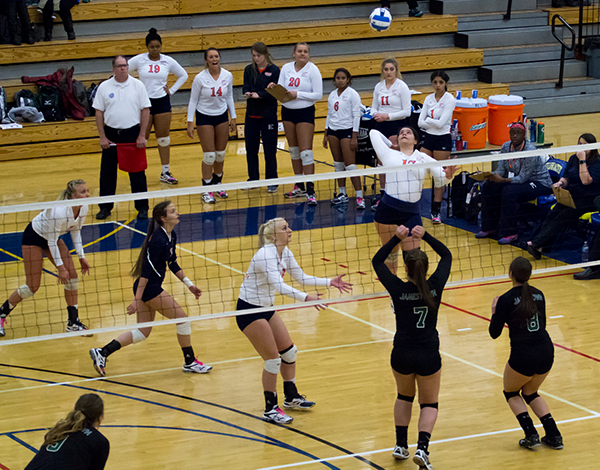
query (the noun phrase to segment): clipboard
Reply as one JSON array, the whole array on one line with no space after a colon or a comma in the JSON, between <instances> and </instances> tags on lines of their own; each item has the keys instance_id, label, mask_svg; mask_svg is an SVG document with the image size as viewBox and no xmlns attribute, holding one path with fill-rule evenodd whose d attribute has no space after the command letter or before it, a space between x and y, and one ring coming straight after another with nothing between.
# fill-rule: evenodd
<instances>
[{"instance_id":1,"label":"clipboard","mask_svg":"<svg viewBox=\"0 0 600 470\"><path fill-rule=\"evenodd\" d=\"M281 85L277 84L275 86L271 88L267 88L266 91L273 96L279 101L282 103L285 103L292 100L292 98L288 95L288 91Z\"/></svg>"},{"instance_id":2,"label":"clipboard","mask_svg":"<svg viewBox=\"0 0 600 470\"><path fill-rule=\"evenodd\" d=\"M552 189L558 203L571 208L576 208L575 204L569 191L566 189L554 187Z\"/></svg>"},{"instance_id":3,"label":"clipboard","mask_svg":"<svg viewBox=\"0 0 600 470\"><path fill-rule=\"evenodd\" d=\"M483 171L485 172L477 172L469 174L468 176L473 179L477 181L482 181L487 179L494 173L487 171Z\"/></svg>"}]
</instances>

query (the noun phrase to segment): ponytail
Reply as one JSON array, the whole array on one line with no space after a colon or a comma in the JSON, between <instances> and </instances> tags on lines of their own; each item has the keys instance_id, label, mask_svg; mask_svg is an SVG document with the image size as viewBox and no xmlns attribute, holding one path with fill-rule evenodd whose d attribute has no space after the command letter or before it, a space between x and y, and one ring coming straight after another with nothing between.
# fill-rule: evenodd
<instances>
[{"instance_id":1,"label":"ponytail","mask_svg":"<svg viewBox=\"0 0 600 470\"><path fill-rule=\"evenodd\" d=\"M170 199L156 205L153 210L153 214L148 227L147 235L142 245L136 262L130 272L130 274L135 280L141 276L143 260L144 260L148 241L151 239L153 233L157 227L163 227L162 217L166 217L166 209L171 203Z\"/></svg>"},{"instance_id":2,"label":"ponytail","mask_svg":"<svg viewBox=\"0 0 600 470\"><path fill-rule=\"evenodd\" d=\"M281 221L285 221L285 219L278 217L270 220L260 226L258 234L259 238L259 249L266 245L273 243L276 230L277 223Z\"/></svg>"},{"instance_id":3,"label":"ponytail","mask_svg":"<svg viewBox=\"0 0 600 470\"><path fill-rule=\"evenodd\" d=\"M80 179L75 179L77 180L72 180L67 183L67 187L63 190L59 196L58 200L60 200L73 199L73 195L75 194L77 186L82 184L86 184L86 182Z\"/></svg>"},{"instance_id":4,"label":"ponytail","mask_svg":"<svg viewBox=\"0 0 600 470\"><path fill-rule=\"evenodd\" d=\"M59 421L56 424L44 437L44 445L48 446L61 441L70 435L80 431L85 428L93 427L100 419L104 413L104 405L102 399L97 394L92 393L81 396L77 401L73 410L69 412L66 418Z\"/></svg>"},{"instance_id":5,"label":"ponytail","mask_svg":"<svg viewBox=\"0 0 600 470\"><path fill-rule=\"evenodd\" d=\"M522 327L525 327L527 323L538 311L537 307L533 298L531 287L528 282L532 272L532 267L530 261L523 257L517 257L510 264L509 271L513 280L521 284L522 284L521 295L521 299L514 312Z\"/></svg>"},{"instance_id":6,"label":"ponytail","mask_svg":"<svg viewBox=\"0 0 600 470\"><path fill-rule=\"evenodd\" d=\"M424 252L417 248L408 251L404 253L404 258L407 269L407 273L410 279L416 286L422 298L430 309L436 309L438 306L427 282L428 258Z\"/></svg>"}]
</instances>

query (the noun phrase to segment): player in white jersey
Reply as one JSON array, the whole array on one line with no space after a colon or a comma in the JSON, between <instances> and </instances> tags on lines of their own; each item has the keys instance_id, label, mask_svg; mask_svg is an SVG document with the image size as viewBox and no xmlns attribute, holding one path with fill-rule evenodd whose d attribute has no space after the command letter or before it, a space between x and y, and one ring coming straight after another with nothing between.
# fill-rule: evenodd
<instances>
[{"instance_id":1,"label":"player in white jersey","mask_svg":"<svg viewBox=\"0 0 600 470\"><path fill-rule=\"evenodd\" d=\"M307 175L314 174L315 170L313 150L315 103L322 98L323 91L322 78L319 70L316 65L309 61L310 55L308 43L299 43L294 46L293 55L295 61L286 64L282 67L278 82L282 86L288 90L286 102L282 102L282 119L295 175ZM307 182L306 186L302 183L297 183L292 191L284 194L285 197L294 198L306 195L308 205L317 205L313 182ZM275 84L269 84L268 88L272 88Z\"/></svg>"},{"instance_id":2,"label":"player in white jersey","mask_svg":"<svg viewBox=\"0 0 600 470\"><path fill-rule=\"evenodd\" d=\"M370 130L370 138L374 149L383 166L394 167L407 165L406 169L391 172L387 173L387 182L386 191L381 200L375 216L375 224L383 246L395 235L398 226L403 225L411 230L415 227L422 226L420 204L421 194L426 174L430 173L434 180L434 185L439 188L450 182L456 170L456 166L412 169L408 165L435 161L433 158L414 149L418 140L417 131L409 127L403 127L398 134L398 144L400 151L392 149L392 143L377 130ZM413 240L411 235L402 241L403 252L419 247L419 242ZM392 273L396 273L398 252L396 248L388 259L387 264Z\"/></svg>"},{"instance_id":3,"label":"player in white jersey","mask_svg":"<svg viewBox=\"0 0 600 470\"><path fill-rule=\"evenodd\" d=\"M149 121L146 132L146 139L149 138L152 126L154 126L162 168L160 181L169 184L177 184L178 180L170 173L170 128L172 116L170 97L188 80L188 74L178 62L171 57L161 54L162 41L160 36L155 28L151 28L146 38L147 53L136 55L128 61L130 71L138 70L139 78L146 88L151 104ZM167 87L167 79L170 73L175 74L178 79L172 87Z\"/></svg>"},{"instance_id":4,"label":"player in white jersey","mask_svg":"<svg viewBox=\"0 0 600 470\"><path fill-rule=\"evenodd\" d=\"M360 108L360 95L351 87L352 77L348 70L339 67L334 74L334 83L336 87L330 94L328 100L328 111L323 142L323 148L330 148L334 161L334 170L339 172L356 170L355 155L357 144L358 132L362 115ZM337 180L340 192L331 201L333 205L346 204L349 200L346 190L346 177ZM356 198L357 209L364 210L365 205L360 177L352 177L352 182L356 192Z\"/></svg>"},{"instance_id":5,"label":"player in white jersey","mask_svg":"<svg viewBox=\"0 0 600 470\"><path fill-rule=\"evenodd\" d=\"M216 48L211 47L204 52L205 69L196 76L193 82L188 108L187 127L187 133L190 138L194 139L194 115L196 119L196 127L203 152L202 173L203 185L208 186L222 183L225 151L229 137L229 131L233 132L236 128L236 113L233 98L233 77L231 73L220 66L221 55ZM215 204L214 192L209 190L201 196L204 203ZM227 194L223 189L216 193L221 198L228 198Z\"/></svg>"},{"instance_id":6,"label":"player in white jersey","mask_svg":"<svg viewBox=\"0 0 600 470\"><path fill-rule=\"evenodd\" d=\"M450 159L452 147L452 140L450 132L456 99L447 91L448 75L445 71L436 71L431 74L431 83L435 93L426 97L420 115L418 123L420 129L425 131L424 141L422 152L439 160ZM434 189L434 197L432 201L431 219L434 224L441 223L440 209L444 191L443 187Z\"/></svg>"},{"instance_id":7,"label":"player in white jersey","mask_svg":"<svg viewBox=\"0 0 600 470\"><path fill-rule=\"evenodd\" d=\"M70 231L75 249L79 257L82 274L88 274L90 267L85 258L80 231L88 211L87 205L63 207L58 206L45 210L36 216L23 232L22 243L22 253L26 277L26 283L14 291L0 308L0 337L5 335L6 316L21 302L33 296L40 287L43 268L43 255L45 254L58 270L58 282L64 285L64 294L67 305L68 317L67 332L87 330L86 326L81 323L78 316L78 275L68 248L60 237ZM84 199L89 197L89 190L86 183L82 180L72 180L67 184L67 188L61 193L59 199Z\"/></svg>"},{"instance_id":8,"label":"player in white jersey","mask_svg":"<svg viewBox=\"0 0 600 470\"><path fill-rule=\"evenodd\" d=\"M274 218L262 225L259 230L259 249L253 257L240 289L237 310L243 310L273 306L276 292L286 295L297 301L318 301L321 294L307 294L286 284L282 278L288 270L292 277L306 286L333 286L344 292L351 291L351 284L342 280L343 275L330 279L309 276L303 272L288 247L292 231L284 218ZM250 341L265 362L262 378L265 400L265 409L263 420L287 425L293 420L278 407L277 392L277 376L280 372L284 381L284 408L292 409L307 410L314 406L316 402L308 401L298 393L295 383L295 365L297 350L280 316L274 310L266 312L236 316L237 325Z\"/></svg>"},{"instance_id":9,"label":"player in white jersey","mask_svg":"<svg viewBox=\"0 0 600 470\"><path fill-rule=\"evenodd\" d=\"M397 145L397 136L400 129L408 124L408 119L411 113L411 96L409 88L402 80L397 61L393 58L387 58L382 61L381 70L381 80L375 87L373 94L372 111L373 117L377 123L377 129L387 138L391 141L393 145ZM386 183L385 175L380 175L380 180L381 194L373 201L372 210L377 210L380 198L384 194Z\"/></svg>"}]
</instances>

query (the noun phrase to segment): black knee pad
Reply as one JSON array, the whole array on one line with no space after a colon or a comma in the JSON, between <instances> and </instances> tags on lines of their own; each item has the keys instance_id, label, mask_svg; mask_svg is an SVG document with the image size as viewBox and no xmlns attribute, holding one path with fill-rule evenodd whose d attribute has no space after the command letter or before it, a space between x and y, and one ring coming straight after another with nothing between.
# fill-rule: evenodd
<instances>
[{"instance_id":1,"label":"black knee pad","mask_svg":"<svg viewBox=\"0 0 600 470\"><path fill-rule=\"evenodd\" d=\"M509 392L503 391L504 394L507 402L512 398L518 396L519 396L519 391L511 392Z\"/></svg>"},{"instance_id":2,"label":"black knee pad","mask_svg":"<svg viewBox=\"0 0 600 470\"><path fill-rule=\"evenodd\" d=\"M524 400L528 405L534 400L539 397L539 394L537 392L533 392L535 393L528 395L522 394L522 396Z\"/></svg>"},{"instance_id":3,"label":"black knee pad","mask_svg":"<svg viewBox=\"0 0 600 470\"><path fill-rule=\"evenodd\" d=\"M438 404L437 402L435 403L428 403L420 404L420 406L421 410L427 407L432 407L430 408L438 409Z\"/></svg>"},{"instance_id":4,"label":"black knee pad","mask_svg":"<svg viewBox=\"0 0 600 470\"><path fill-rule=\"evenodd\" d=\"M397 397L398 400L401 400L413 403L414 401L415 396L407 396L400 394L398 394Z\"/></svg>"}]
</instances>

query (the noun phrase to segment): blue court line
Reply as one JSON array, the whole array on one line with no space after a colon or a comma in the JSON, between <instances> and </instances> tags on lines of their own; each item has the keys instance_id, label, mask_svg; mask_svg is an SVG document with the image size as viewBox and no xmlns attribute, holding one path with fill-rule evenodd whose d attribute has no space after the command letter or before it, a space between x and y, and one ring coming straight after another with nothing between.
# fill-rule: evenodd
<instances>
[{"instance_id":1,"label":"blue court line","mask_svg":"<svg viewBox=\"0 0 600 470\"><path fill-rule=\"evenodd\" d=\"M4 377L9 378L56 385L71 388L113 396L156 406L188 414L211 421L215 423L230 427L257 437L261 439L265 439L274 445L297 453L305 457L315 460L319 460L319 457L313 455L296 447L279 440L242 427L213 417L189 410L182 409L177 407L140 398L128 396L123 394L70 384L66 384L40 379L10 375L6 374L0 374L0 377ZM318 462L333 470L340 470L339 468L326 462Z\"/></svg>"},{"instance_id":2,"label":"blue court line","mask_svg":"<svg viewBox=\"0 0 600 470\"><path fill-rule=\"evenodd\" d=\"M15 436L13 435L19 433L17 432L6 432L8 433L4 433L0 434L1 437L1 435L5 435L16 442L35 453L38 453L37 449L22 440Z\"/></svg>"}]
</instances>

